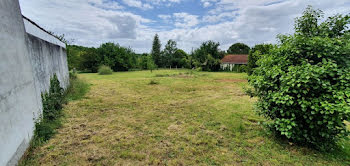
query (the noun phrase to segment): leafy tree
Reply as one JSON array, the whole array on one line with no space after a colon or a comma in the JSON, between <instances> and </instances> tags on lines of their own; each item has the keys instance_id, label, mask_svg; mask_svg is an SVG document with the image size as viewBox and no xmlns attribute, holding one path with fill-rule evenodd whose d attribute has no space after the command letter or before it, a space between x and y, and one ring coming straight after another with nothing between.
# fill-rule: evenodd
<instances>
[{"instance_id":1,"label":"leafy tree","mask_svg":"<svg viewBox=\"0 0 350 166\"><path fill-rule=\"evenodd\" d=\"M295 29L295 33L292 35L279 36L279 44L275 47L266 55L257 62L259 67L254 71L253 75L249 77L251 85L255 88L256 94L259 99L257 105L261 114L272 120L269 127L279 135L297 143L304 144L323 150L329 149L339 140L347 137L349 134L343 121L350 121L350 33L348 26L350 23L350 16L337 15L329 18L322 22L323 16L322 12L308 7L300 18L296 18Z\"/></svg>"},{"instance_id":2,"label":"leafy tree","mask_svg":"<svg viewBox=\"0 0 350 166\"><path fill-rule=\"evenodd\" d=\"M135 68L139 67L138 62L138 56L129 48L123 47L118 44L110 43L104 43L98 48L90 48L79 46L67 46L68 61L69 69L76 68L80 70L92 72L97 72L98 66L103 65L109 66L115 71L126 71Z\"/></svg>"},{"instance_id":3,"label":"leafy tree","mask_svg":"<svg viewBox=\"0 0 350 166\"><path fill-rule=\"evenodd\" d=\"M143 69L147 69L147 59L148 55L147 53L143 53L145 54L138 55L137 62L137 67L142 70Z\"/></svg>"},{"instance_id":4,"label":"leafy tree","mask_svg":"<svg viewBox=\"0 0 350 166\"><path fill-rule=\"evenodd\" d=\"M212 41L208 41L203 43L202 44L199 49L197 49L193 52L192 56L194 61L194 65L198 68L202 68L202 70L207 71L219 71L220 69L220 61L224 56L223 51L222 53L219 49L220 44Z\"/></svg>"},{"instance_id":5,"label":"leafy tree","mask_svg":"<svg viewBox=\"0 0 350 166\"><path fill-rule=\"evenodd\" d=\"M101 63L101 60L97 53L96 49L94 48L89 48L82 52L81 52L80 56L81 58L81 62L78 69L80 70L92 72L97 72L98 68Z\"/></svg>"},{"instance_id":6,"label":"leafy tree","mask_svg":"<svg viewBox=\"0 0 350 166\"><path fill-rule=\"evenodd\" d=\"M161 66L165 67L169 66L173 66L174 60L174 55L177 50L177 43L173 40L169 40L165 46L164 50L162 52L162 60L163 58Z\"/></svg>"},{"instance_id":7,"label":"leafy tree","mask_svg":"<svg viewBox=\"0 0 350 166\"><path fill-rule=\"evenodd\" d=\"M71 70L75 68L76 69L78 69L81 62L81 58L80 56L81 52L87 49L88 48L80 46L72 45L67 45L67 56L68 66L69 70Z\"/></svg>"},{"instance_id":8,"label":"leafy tree","mask_svg":"<svg viewBox=\"0 0 350 166\"><path fill-rule=\"evenodd\" d=\"M154 59L155 64L159 66L162 66L161 61L162 61L161 58L161 45L158 34L156 34L153 41L151 54Z\"/></svg>"},{"instance_id":9,"label":"leafy tree","mask_svg":"<svg viewBox=\"0 0 350 166\"><path fill-rule=\"evenodd\" d=\"M231 45L227 51L228 54L248 54L250 49L250 47L243 43L236 43L232 45Z\"/></svg>"},{"instance_id":10,"label":"leafy tree","mask_svg":"<svg viewBox=\"0 0 350 166\"><path fill-rule=\"evenodd\" d=\"M155 65L157 64L155 64L153 59L155 59L151 56L153 55L148 55L147 58L147 69L149 69L152 73L153 71L157 66Z\"/></svg>"},{"instance_id":11,"label":"leafy tree","mask_svg":"<svg viewBox=\"0 0 350 166\"><path fill-rule=\"evenodd\" d=\"M126 71L132 68L136 67L136 56L134 52L129 48L122 47L118 44L110 43L106 43L104 44L103 44L97 49L100 56L103 56L102 60L102 64L106 65L111 67L113 71Z\"/></svg>"},{"instance_id":12,"label":"leafy tree","mask_svg":"<svg viewBox=\"0 0 350 166\"><path fill-rule=\"evenodd\" d=\"M177 49L175 53L174 54L172 64L172 66L179 67L179 68L186 67L186 63L188 56L186 52L180 49Z\"/></svg>"},{"instance_id":13,"label":"leafy tree","mask_svg":"<svg viewBox=\"0 0 350 166\"><path fill-rule=\"evenodd\" d=\"M253 71L253 69L257 67L256 61L257 62L262 56L263 55L268 54L269 52L273 47L273 45L271 44L257 44L259 45L255 45L250 51L248 57L247 71L248 75L251 75Z\"/></svg>"},{"instance_id":14,"label":"leafy tree","mask_svg":"<svg viewBox=\"0 0 350 166\"><path fill-rule=\"evenodd\" d=\"M192 69L193 65L194 66L193 62L194 64L194 59L192 55L193 55L193 53L189 54L188 54L182 50L177 51L180 53L178 54L183 54L183 58L184 56L182 63L183 61L183 65L182 67L190 69Z\"/></svg>"}]
</instances>

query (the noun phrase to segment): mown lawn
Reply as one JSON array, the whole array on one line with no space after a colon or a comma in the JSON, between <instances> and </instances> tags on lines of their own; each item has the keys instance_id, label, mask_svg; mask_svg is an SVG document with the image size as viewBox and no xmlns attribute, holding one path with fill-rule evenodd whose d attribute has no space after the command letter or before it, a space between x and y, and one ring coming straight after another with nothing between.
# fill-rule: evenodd
<instances>
[{"instance_id":1,"label":"mown lawn","mask_svg":"<svg viewBox=\"0 0 350 166\"><path fill-rule=\"evenodd\" d=\"M24 165L350 165L350 142L344 142L345 149L332 154L324 154L309 149L296 146L287 142L276 139L260 125L264 120L255 113L253 109L254 100L246 95L241 88L247 84L246 74L197 72L192 73L188 70L159 70L152 73L145 71L112 73L114 75L80 74L79 78L88 81L91 85L90 90L84 99L70 102L64 109L65 116L63 121L63 125L55 136L49 142L33 151L26 160ZM153 80L153 85L149 83Z\"/></svg>"}]
</instances>

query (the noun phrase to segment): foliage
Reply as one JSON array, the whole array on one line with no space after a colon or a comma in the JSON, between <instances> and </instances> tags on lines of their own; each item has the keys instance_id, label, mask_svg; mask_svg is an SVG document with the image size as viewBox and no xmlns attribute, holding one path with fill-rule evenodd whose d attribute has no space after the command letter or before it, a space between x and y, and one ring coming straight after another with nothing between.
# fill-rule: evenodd
<instances>
[{"instance_id":1,"label":"foliage","mask_svg":"<svg viewBox=\"0 0 350 166\"><path fill-rule=\"evenodd\" d=\"M291 141L302 144L307 144L318 149L325 150L333 145L339 140L349 135L344 122L350 120L350 53L350 33L347 27L350 22L350 16L345 16L337 15L333 17L329 17L325 22L319 23L322 18L322 12L308 7L302 16L296 19L295 30L295 34L287 36L279 36L280 44L272 49L270 52L258 61L258 67L250 78L250 82L255 89L259 99L258 104L259 112L272 120L270 127L279 135L287 138Z\"/></svg>"},{"instance_id":2,"label":"foliage","mask_svg":"<svg viewBox=\"0 0 350 166\"><path fill-rule=\"evenodd\" d=\"M96 73L98 69L98 68L102 62L101 63L101 58L102 57L98 56L97 51L95 48L88 48L83 51L82 51L80 55L81 61L78 68L79 70L91 72Z\"/></svg>"},{"instance_id":3,"label":"foliage","mask_svg":"<svg viewBox=\"0 0 350 166\"><path fill-rule=\"evenodd\" d=\"M70 85L67 89L66 91L66 95L65 97L67 101L72 101L81 99L89 91L90 87L90 85L85 81L77 77L70 79Z\"/></svg>"},{"instance_id":4,"label":"foliage","mask_svg":"<svg viewBox=\"0 0 350 166\"><path fill-rule=\"evenodd\" d=\"M94 84L88 96L82 100L71 102L65 107L64 123L59 132L44 146L35 149L25 165L116 165L126 163L130 165L237 165L311 165L348 166L350 162L350 140L344 142L344 150L338 150L331 153L324 153L291 144L287 141L281 141L277 139L258 124L266 120L256 115L253 110L253 100L242 93L242 86L247 85L246 74L221 72L195 72L193 77L181 77L179 73L191 73L192 70L178 69L180 70L158 70L151 73L147 71L123 72L116 73L107 78L96 74L79 74L78 77ZM152 80L159 82L159 85L147 85ZM161 75L171 75L168 77L155 77L156 74Z\"/></svg>"},{"instance_id":5,"label":"foliage","mask_svg":"<svg viewBox=\"0 0 350 166\"><path fill-rule=\"evenodd\" d=\"M164 50L162 52L161 58L161 62L160 66L162 67L175 66L173 65L177 62L175 62L175 54L177 50L177 43L173 40L169 40L165 46Z\"/></svg>"},{"instance_id":6,"label":"foliage","mask_svg":"<svg viewBox=\"0 0 350 166\"><path fill-rule=\"evenodd\" d=\"M64 103L64 97L63 99L64 91L62 87L61 89L60 83L56 75L55 75L51 78L50 83L50 85L49 92L42 95L43 105L43 119L46 120L53 120L57 119L60 115L60 110L61 112L63 101Z\"/></svg>"},{"instance_id":7,"label":"foliage","mask_svg":"<svg viewBox=\"0 0 350 166\"><path fill-rule=\"evenodd\" d=\"M228 54L248 54L250 49L250 47L243 43L236 43L232 45L231 45L227 51Z\"/></svg>"},{"instance_id":8,"label":"foliage","mask_svg":"<svg viewBox=\"0 0 350 166\"><path fill-rule=\"evenodd\" d=\"M219 71L220 69L220 65L222 57L223 59L224 53L219 50L219 43L216 43L212 41L208 41L203 43L202 44L202 45L192 53L192 57L194 61L194 66L195 64L196 68L200 68L204 71Z\"/></svg>"},{"instance_id":9,"label":"foliage","mask_svg":"<svg viewBox=\"0 0 350 166\"><path fill-rule=\"evenodd\" d=\"M269 52L273 47L273 45L271 44L257 44L259 45L255 45L249 52L248 58L247 71L248 75L251 75L253 71L254 68L258 67L256 63L262 56L269 53Z\"/></svg>"},{"instance_id":10,"label":"foliage","mask_svg":"<svg viewBox=\"0 0 350 166\"><path fill-rule=\"evenodd\" d=\"M151 54L153 58L154 62L157 66L162 66L161 53L161 45L158 34L156 34L153 41Z\"/></svg>"},{"instance_id":11,"label":"foliage","mask_svg":"<svg viewBox=\"0 0 350 166\"><path fill-rule=\"evenodd\" d=\"M150 55L148 55L147 60L147 69L151 71L151 72L157 67L153 59L155 59Z\"/></svg>"},{"instance_id":12,"label":"foliage","mask_svg":"<svg viewBox=\"0 0 350 166\"><path fill-rule=\"evenodd\" d=\"M99 75L110 75L114 72L113 71L110 67L105 65L101 65L98 70Z\"/></svg>"},{"instance_id":13,"label":"foliage","mask_svg":"<svg viewBox=\"0 0 350 166\"><path fill-rule=\"evenodd\" d=\"M94 73L98 71L98 67L101 65L106 65L111 67L115 71L126 71L135 68L139 68L143 67L138 65L142 65L141 61L139 60L139 56L134 53L130 48L126 48L114 43L104 43L98 48L90 48L79 46L67 46L68 65L70 70L77 69L81 71L90 72Z\"/></svg>"},{"instance_id":14,"label":"foliage","mask_svg":"<svg viewBox=\"0 0 350 166\"><path fill-rule=\"evenodd\" d=\"M70 84L66 91L62 88L61 89L60 83L56 75L52 75L54 76L50 79L50 87L48 92L42 94L42 98L43 110L42 116L36 121L35 126L34 135L29 148L22 158L22 160L17 164L22 165L28 165L29 159L34 153L34 149L40 146L45 143L54 136L57 132L56 130L62 126L62 122L61 119L63 115L62 110L64 104L71 100L76 100L80 99L87 93L89 89L89 85L85 82L76 76L70 76ZM74 72L70 72L73 73L77 74Z\"/></svg>"},{"instance_id":15,"label":"foliage","mask_svg":"<svg viewBox=\"0 0 350 166\"><path fill-rule=\"evenodd\" d=\"M244 85L243 90L245 93L247 95L251 97L255 97L256 95L255 89L253 87L249 86L245 86Z\"/></svg>"},{"instance_id":16,"label":"foliage","mask_svg":"<svg viewBox=\"0 0 350 166\"><path fill-rule=\"evenodd\" d=\"M48 33L56 38L62 42L67 46L68 44L73 42L74 40L69 41L69 40L66 39L65 34L58 34L52 31L48 31Z\"/></svg>"},{"instance_id":17,"label":"foliage","mask_svg":"<svg viewBox=\"0 0 350 166\"><path fill-rule=\"evenodd\" d=\"M139 69L144 70L142 69L147 69L147 60L148 54L145 53L143 54L136 55L138 56L137 59L137 65L136 65Z\"/></svg>"},{"instance_id":18,"label":"foliage","mask_svg":"<svg viewBox=\"0 0 350 166\"><path fill-rule=\"evenodd\" d=\"M35 125L35 128L33 142L33 146L37 146L51 138L56 132L54 131L61 126L61 123L59 119L62 115L61 111L64 103L65 102L64 97L64 91L62 87L61 89L60 83L56 75L55 75L51 78L50 83L50 87L48 92L42 94L43 113L41 118L39 118Z\"/></svg>"},{"instance_id":19,"label":"foliage","mask_svg":"<svg viewBox=\"0 0 350 166\"><path fill-rule=\"evenodd\" d=\"M77 72L74 68L73 70L70 70L69 73L69 78L72 79L77 79Z\"/></svg>"},{"instance_id":20,"label":"foliage","mask_svg":"<svg viewBox=\"0 0 350 166\"><path fill-rule=\"evenodd\" d=\"M186 52L180 49L177 49L175 53L174 54L173 58L172 65L173 66L180 68L186 67L190 68L190 65L187 63L191 63L191 61L188 56Z\"/></svg>"},{"instance_id":21,"label":"foliage","mask_svg":"<svg viewBox=\"0 0 350 166\"><path fill-rule=\"evenodd\" d=\"M239 73L246 72L247 70L247 65L237 65L237 64L233 67L233 71Z\"/></svg>"},{"instance_id":22,"label":"foliage","mask_svg":"<svg viewBox=\"0 0 350 166\"><path fill-rule=\"evenodd\" d=\"M102 64L107 65L105 66L110 66L113 71L127 71L130 69L134 68L136 63L136 56L134 52L129 48L127 48L123 47L118 44L110 43L105 43L100 46L97 50L98 51L98 55L102 56Z\"/></svg>"},{"instance_id":23,"label":"foliage","mask_svg":"<svg viewBox=\"0 0 350 166\"><path fill-rule=\"evenodd\" d=\"M152 80L147 84L152 85L156 85L160 83L154 80Z\"/></svg>"},{"instance_id":24,"label":"foliage","mask_svg":"<svg viewBox=\"0 0 350 166\"><path fill-rule=\"evenodd\" d=\"M81 62L81 58L80 56L81 52L85 51L86 47L73 45L67 45L67 58L68 66L69 70L73 70L75 67L75 69L79 69L79 67Z\"/></svg>"}]
</instances>

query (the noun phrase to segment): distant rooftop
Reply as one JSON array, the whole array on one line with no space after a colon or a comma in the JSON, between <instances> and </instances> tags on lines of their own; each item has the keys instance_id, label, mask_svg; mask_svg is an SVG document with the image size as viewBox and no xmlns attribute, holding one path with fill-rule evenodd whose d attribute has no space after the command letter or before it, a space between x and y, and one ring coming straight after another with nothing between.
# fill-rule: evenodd
<instances>
[{"instance_id":1,"label":"distant rooftop","mask_svg":"<svg viewBox=\"0 0 350 166\"><path fill-rule=\"evenodd\" d=\"M230 55L226 55L221 61L222 63L231 64L247 64L248 62L248 55L244 54L228 54Z\"/></svg>"}]
</instances>

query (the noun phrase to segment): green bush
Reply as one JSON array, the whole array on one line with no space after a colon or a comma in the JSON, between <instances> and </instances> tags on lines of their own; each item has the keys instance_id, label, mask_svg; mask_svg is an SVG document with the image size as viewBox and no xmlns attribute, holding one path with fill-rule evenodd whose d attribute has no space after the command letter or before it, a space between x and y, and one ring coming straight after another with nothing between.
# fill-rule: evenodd
<instances>
[{"instance_id":1,"label":"green bush","mask_svg":"<svg viewBox=\"0 0 350 166\"><path fill-rule=\"evenodd\" d=\"M248 58L248 62L246 70L247 74L250 75L253 73L254 68L258 67L256 63L262 56L269 53L269 52L273 47L273 45L271 44L257 44L259 45L255 45L249 52Z\"/></svg>"},{"instance_id":2,"label":"green bush","mask_svg":"<svg viewBox=\"0 0 350 166\"><path fill-rule=\"evenodd\" d=\"M110 67L103 65L99 67L98 72L100 75L109 75L113 73L112 69Z\"/></svg>"},{"instance_id":3,"label":"green bush","mask_svg":"<svg viewBox=\"0 0 350 166\"><path fill-rule=\"evenodd\" d=\"M73 70L69 71L69 78L72 80L77 79L77 72L74 68Z\"/></svg>"},{"instance_id":4,"label":"green bush","mask_svg":"<svg viewBox=\"0 0 350 166\"><path fill-rule=\"evenodd\" d=\"M66 91L67 91L66 96L65 95L66 100L70 101L74 100L78 100L84 97L84 96L89 90L90 85L88 83L81 79L77 78L78 79L70 79L70 86L68 87Z\"/></svg>"},{"instance_id":5,"label":"green bush","mask_svg":"<svg viewBox=\"0 0 350 166\"><path fill-rule=\"evenodd\" d=\"M251 97L255 97L256 95L255 89L249 86L244 86L243 89L244 93L249 96Z\"/></svg>"},{"instance_id":6,"label":"green bush","mask_svg":"<svg viewBox=\"0 0 350 166\"><path fill-rule=\"evenodd\" d=\"M73 100L80 99L84 95L85 95L89 88L89 85L77 77L70 77L70 85L66 91L62 88L61 89L60 83L55 74L50 81L50 88L48 92L42 94L43 112L41 118L37 119L35 126L34 135L29 148L22 158L22 160L17 164L22 165L29 165L31 156L33 151L36 147L40 146L50 139L53 135L57 133L57 129L62 126L61 119L63 115L62 111L63 105L69 100Z\"/></svg>"},{"instance_id":7,"label":"green bush","mask_svg":"<svg viewBox=\"0 0 350 166\"><path fill-rule=\"evenodd\" d=\"M261 114L272 120L269 126L279 135L297 143L306 144L321 150L325 150L335 145L338 140L344 138L349 135L344 121L350 121L350 33L346 26L350 23L350 17L338 15L328 18L325 22L319 23L322 18L322 12L314 10L310 6L304 13L302 17L298 18L295 25L295 34L287 36L279 36L280 44L272 49L268 55L266 55L258 61L258 67L249 78L251 85L255 88L255 92L259 99L257 105Z\"/></svg>"},{"instance_id":8,"label":"green bush","mask_svg":"<svg viewBox=\"0 0 350 166\"><path fill-rule=\"evenodd\" d=\"M43 110L43 119L51 120L55 120L56 119L60 116L60 112L62 108L62 104L64 103L64 91L62 87L61 89L60 83L56 75L55 75L51 78L50 83L50 88L48 93L46 93L42 94Z\"/></svg>"},{"instance_id":9,"label":"green bush","mask_svg":"<svg viewBox=\"0 0 350 166\"><path fill-rule=\"evenodd\" d=\"M242 73L242 72L246 72L247 68L247 65L235 65L232 70L235 72Z\"/></svg>"},{"instance_id":10,"label":"green bush","mask_svg":"<svg viewBox=\"0 0 350 166\"><path fill-rule=\"evenodd\" d=\"M159 84L159 82L152 80L147 84L151 85L155 85Z\"/></svg>"},{"instance_id":11,"label":"green bush","mask_svg":"<svg viewBox=\"0 0 350 166\"><path fill-rule=\"evenodd\" d=\"M50 87L48 92L42 94L42 99L43 109L42 118L38 119L38 120L35 125L34 137L33 142L36 145L46 141L52 137L55 133L55 129L59 128L61 124L59 119L62 115L61 111L65 102L64 97L64 91L62 87L61 89L60 83L56 75L55 75L51 78L50 83Z\"/></svg>"}]
</instances>

